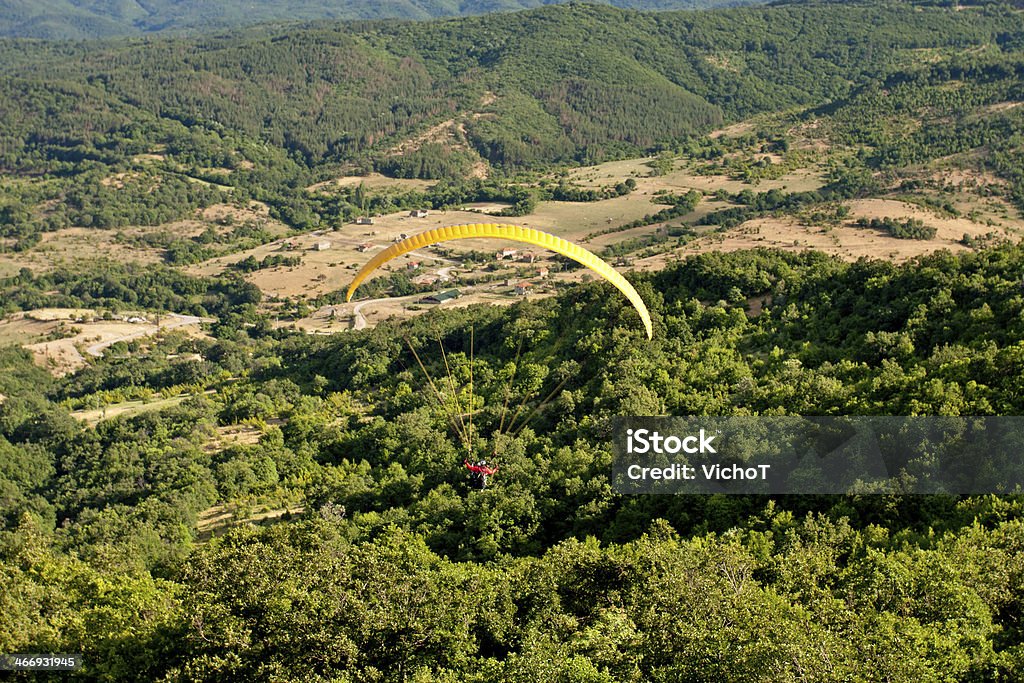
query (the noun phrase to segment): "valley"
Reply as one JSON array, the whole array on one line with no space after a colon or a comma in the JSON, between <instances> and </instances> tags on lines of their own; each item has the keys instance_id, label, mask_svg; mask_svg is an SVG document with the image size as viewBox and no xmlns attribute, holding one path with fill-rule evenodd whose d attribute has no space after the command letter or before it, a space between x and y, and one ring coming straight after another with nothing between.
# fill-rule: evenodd
<instances>
[{"instance_id":1,"label":"valley","mask_svg":"<svg viewBox=\"0 0 1024 683\"><path fill-rule=\"evenodd\" d=\"M1024 670L1024 499L999 485L1013 468L960 459L952 469L983 483L946 496L913 493L950 448L910 460L896 478L810 495L633 495L616 481L614 444L622 416L851 417L903 416L932 426L912 436L927 449L1024 410L1024 11L1019 1L791 2L685 11L704 2L650 0L603 3L489 2L21 2L1 2L0 86L0 653L81 653L72 681L427 683L530 681L1016 681ZM427 229L470 223L522 224L590 249L627 280L616 288L568 258L523 244L491 239L440 242L385 263L345 302L354 275L381 251ZM754 432L744 445L775 457L775 434ZM1011 431L999 446L1016 453Z\"/></svg>"}]
</instances>

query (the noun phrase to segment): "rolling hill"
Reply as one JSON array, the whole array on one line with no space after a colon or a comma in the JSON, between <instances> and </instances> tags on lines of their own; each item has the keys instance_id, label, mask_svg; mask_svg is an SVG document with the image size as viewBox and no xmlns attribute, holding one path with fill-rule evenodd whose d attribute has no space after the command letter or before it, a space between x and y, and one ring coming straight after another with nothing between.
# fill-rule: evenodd
<instances>
[{"instance_id":1,"label":"rolling hill","mask_svg":"<svg viewBox=\"0 0 1024 683\"><path fill-rule=\"evenodd\" d=\"M955 439L983 416L1021 416L1024 402L1024 16L1004 3L982 6L878 1L793 3L706 11L640 12L586 3L420 22L367 21L245 27L204 35L141 35L83 42L0 39L0 635L0 653L80 653L79 681L475 683L534 681L1008 681L1024 679L1024 499L1019 495L909 495L904 488L855 487L856 495L633 496L615 491L611 445L616 415L931 415ZM422 250L360 287L360 301L342 303L353 273L401 233L480 220L483 213L565 236L628 270L655 323L651 341L622 297L549 255L501 259L486 245ZM190 3L24 1L18 19L53 32L70 16L94 36ZM484 490L472 485L463 463L485 457L500 469ZM456 287L459 300L427 304L423 294ZM949 449L915 431L934 463Z\"/></svg>"},{"instance_id":2,"label":"rolling hill","mask_svg":"<svg viewBox=\"0 0 1024 683\"><path fill-rule=\"evenodd\" d=\"M459 144L493 164L512 168L571 162L590 162L673 144L729 120L794 107L823 105L901 66L912 66L922 51L993 45L1021 30L1022 16L1009 10L959 12L897 4L864 5L798 5L705 12L640 13L592 5L550 7L524 12L421 23L377 24L336 23L301 29L261 27L201 38L138 39L87 45L8 41L0 44L0 113L0 154L5 167L35 167L40 156L67 160L108 157L111 149L140 135L139 128L164 127L148 141L168 144L182 127L223 137L227 132L281 149L308 165L378 156L429 127L450 121Z\"/></svg>"},{"instance_id":3,"label":"rolling hill","mask_svg":"<svg viewBox=\"0 0 1024 683\"><path fill-rule=\"evenodd\" d=\"M309 21L329 19L425 19L520 10L561 3L567 0L287 0L283 2L232 0L205 2L197 0L1 0L0 5L0 36L57 39L78 39L143 34L161 31L197 31L243 26L272 21ZM629 9L656 10L691 9L748 4L749 0L610 0L607 4Z\"/></svg>"}]
</instances>

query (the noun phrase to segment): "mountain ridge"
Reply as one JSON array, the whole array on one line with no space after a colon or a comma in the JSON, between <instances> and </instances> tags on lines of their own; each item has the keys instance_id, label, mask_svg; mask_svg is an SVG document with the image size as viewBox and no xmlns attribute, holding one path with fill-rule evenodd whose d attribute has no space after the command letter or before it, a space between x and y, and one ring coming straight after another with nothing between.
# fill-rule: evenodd
<instances>
[{"instance_id":1,"label":"mountain ridge","mask_svg":"<svg viewBox=\"0 0 1024 683\"><path fill-rule=\"evenodd\" d=\"M210 3L193 0L47 0L0 0L0 37L15 37L54 39L86 39L150 34L161 32L196 32L225 29L269 22L290 21L398 19L412 20L479 15L529 9L550 5L568 4L579 0L382 0L286 0L282 2L232 0ZM703 9L756 3L760 0L590 0L594 4L605 4L625 9L654 10Z\"/></svg>"},{"instance_id":2,"label":"mountain ridge","mask_svg":"<svg viewBox=\"0 0 1024 683\"><path fill-rule=\"evenodd\" d=\"M135 38L88 44L0 40L0 110L6 122L0 129L0 156L11 168L35 166L41 157L85 154L99 132L134 138L130 122L164 120L220 132L222 127L285 150L313 166L325 161L359 162L379 155L412 135L454 118L465 124L457 148L471 148L492 164L516 169L565 162L584 163L657 149L718 125L767 111L824 104L849 93L856 83L881 76L899 63L914 64L919 49L957 50L966 45L989 45L1007 30L1021 30L1021 16L1003 12L967 13L884 3L873 5L794 5L701 12L634 13L601 5L550 6L532 11L422 23L384 22L321 24L306 29L265 25L208 36Z\"/></svg>"}]
</instances>

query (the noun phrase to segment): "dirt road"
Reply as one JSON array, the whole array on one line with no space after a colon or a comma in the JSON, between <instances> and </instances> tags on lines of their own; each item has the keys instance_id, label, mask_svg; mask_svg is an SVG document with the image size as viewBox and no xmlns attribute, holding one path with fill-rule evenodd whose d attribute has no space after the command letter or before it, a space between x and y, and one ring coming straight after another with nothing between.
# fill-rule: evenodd
<instances>
[{"instance_id":1,"label":"dirt road","mask_svg":"<svg viewBox=\"0 0 1024 683\"><path fill-rule=\"evenodd\" d=\"M104 350L117 343L141 338L152 335L157 331L167 330L207 322L215 322L215 319L175 314L163 314L163 318L172 320L167 322L163 321L159 326L148 324L140 327L140 331L96 343L86 347L85 352L93 357L101 357Z\"/></svg>"}]
</instances>

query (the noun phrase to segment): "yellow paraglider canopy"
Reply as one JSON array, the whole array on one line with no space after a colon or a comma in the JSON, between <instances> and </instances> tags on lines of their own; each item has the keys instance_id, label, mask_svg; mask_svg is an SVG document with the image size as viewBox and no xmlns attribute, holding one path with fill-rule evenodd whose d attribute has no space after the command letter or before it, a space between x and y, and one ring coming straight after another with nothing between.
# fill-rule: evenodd
<instances>
[{"instance_id":1,"label":"yellow paraglider canopy","mask_svg":"<svg viewBox=\"0 0 1024 683\"><path fill-rule=\"evenodd\" d=\"M648 309L637 291L625 278L607 263L586 249L553 235L527 227L492 223L451 226L432 229L398 242L376 255L358 272L347 291L346 301L350 301L356 289L372 272L386 262L409 252L434 244L452 240L478 238L498 238L522 242L545 248L572 259L603 277L624 294L636 309L643 323L649 340L653 337L652 323Z\"/></svg>"}]
</instances>

